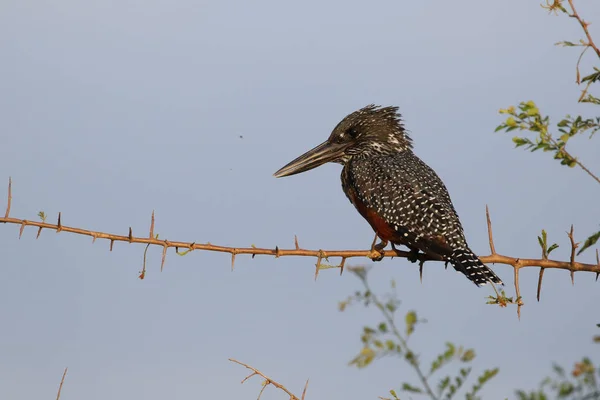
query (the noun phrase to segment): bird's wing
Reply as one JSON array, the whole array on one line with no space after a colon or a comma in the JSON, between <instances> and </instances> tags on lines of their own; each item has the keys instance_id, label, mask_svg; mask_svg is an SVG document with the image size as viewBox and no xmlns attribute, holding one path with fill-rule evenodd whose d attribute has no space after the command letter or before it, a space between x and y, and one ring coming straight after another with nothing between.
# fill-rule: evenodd
<instances>
[{"instance_id":1,"label":"bird's wing","mask_svg":"<svg viewBox=\"0 0 600 400\"><path fill-rule=\"evenodd\" d=\"M388 240L430 253L446 257L452 253L452 249L464 242L464 233L446 187L434 171L411 152L407 151L390 156L381 156L360 160L352 160L347 168L344 189L348 195L347 187L353 189L354 204L377 231L372 220L374 216L385 222L388 229L394 235Z\"/></svg>"}]
</instances>

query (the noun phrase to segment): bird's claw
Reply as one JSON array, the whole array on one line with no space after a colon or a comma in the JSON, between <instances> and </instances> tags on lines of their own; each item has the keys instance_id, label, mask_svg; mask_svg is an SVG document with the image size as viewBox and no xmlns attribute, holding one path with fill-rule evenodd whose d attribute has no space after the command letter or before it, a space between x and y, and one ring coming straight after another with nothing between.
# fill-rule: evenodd
<instances>
[{"instance_id":1,"label":"bird's claw","mask_svg":"<svg viewBox=\"0 0 600 400\"><path fill-rule=\"evenodd\" d=\"M384 258L385 254L384 248L388 245L388 241L384 240L383 239L380 243L376 244L378 237L377 235L376 235L372 244L370 253L369 253L368 257L373 261L380 261Z\"/></svg>"},{"instance_id":2,"label":"bird's claw","mask_svg":"<svg viewBox=\"0 0 600 400\"><path fill-rule=\"evenodd\" d=\"M368 256L372 261L377 262L375 261L380 261L384 258L385 254L385 252L383 249L379 249L376 247L374 247L370 252Z\"/></svg>"}]
</instances>

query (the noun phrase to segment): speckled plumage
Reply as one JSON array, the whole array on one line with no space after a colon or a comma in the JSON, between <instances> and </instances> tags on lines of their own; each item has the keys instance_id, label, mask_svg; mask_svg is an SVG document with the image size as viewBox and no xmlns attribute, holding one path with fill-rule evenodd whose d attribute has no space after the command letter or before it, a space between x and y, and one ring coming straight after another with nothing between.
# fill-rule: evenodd
<instances>
[{"instance_id":1,"label":"speckled plumage","mask_svg":"<svg viewBox=\"0 0 600 400\"><path fill-rule=\"evenodd\" d=\"M384 243L390 242L408 247L412 250L443 258L477 285L482 285L488 282L503 283L493 271L483 264L469 248L458 216L445 186L436 173L413 153L411 140L403 127L397 107L379 107L370 105L345 117L335 128L326 142L298 158L277 172L276 176L292 175L315 167L329 160L344 165L341 176L343 190L351 202L369 223Z\"/></svg>"}]
</instances>

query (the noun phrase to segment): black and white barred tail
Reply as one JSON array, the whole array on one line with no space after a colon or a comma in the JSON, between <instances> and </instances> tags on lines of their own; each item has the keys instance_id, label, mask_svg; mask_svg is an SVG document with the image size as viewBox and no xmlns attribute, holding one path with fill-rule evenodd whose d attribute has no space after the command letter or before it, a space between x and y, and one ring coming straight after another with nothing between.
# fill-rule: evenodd
<instances>
[{"instance_id":1,"label":"black and white barred tail","mask_svg":"<svg viewBox=\"0 0 600 400\"><path fill-rule=\"evenodd\" d=\"M500 278L488 267L481 262L481 261L470 249L466 248L467 249L455 249L452 253L450 262L451 262L456 270L462 273L466 276L478 286L485 285L490 281L497 284L503 284Z\"/></svg>"}]
</instances>

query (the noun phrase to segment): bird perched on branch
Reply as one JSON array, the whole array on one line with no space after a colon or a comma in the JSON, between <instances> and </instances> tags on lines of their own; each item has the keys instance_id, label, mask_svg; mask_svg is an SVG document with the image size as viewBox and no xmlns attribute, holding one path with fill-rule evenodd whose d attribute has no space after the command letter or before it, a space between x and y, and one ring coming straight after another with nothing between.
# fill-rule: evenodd
<instances>
[{"instance_id":1,"label":"bird perched on branch","mask_svg":"<svg viewBox=\"0 0 600 400\"><path fill-rule=\"evenodd\" d=\"M275 177L289 176L310 170L328 162L334 162L344 165L341 176L343 190L350 201L371 226L382 242L377 245L373 244L372 249L382 254L388 243L407 246L416 257L420 251L432 257L449 262L453 267L479 286L490 282L502 284L500 278L471 251L466 241L460 221L444 184L434 171L413 153L411 140L404 127L397 107L383 107L370 105L348 115L335 127L327 140L294 160L276 172Z\"/></svg>"}]
</instances>

